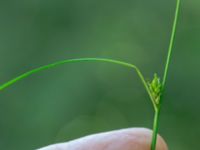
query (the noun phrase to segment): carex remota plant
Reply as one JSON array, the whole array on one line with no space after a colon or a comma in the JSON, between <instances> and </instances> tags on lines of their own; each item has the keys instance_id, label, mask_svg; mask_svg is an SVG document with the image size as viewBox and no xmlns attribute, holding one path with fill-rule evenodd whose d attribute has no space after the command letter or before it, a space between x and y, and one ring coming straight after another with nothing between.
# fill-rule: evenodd
<instances>
[{"instance_id":1,"label":"carex remota plant","mask_svg":"<svg viewBox=\"0 0 200 150\"><path fill-rule=\"evenodd\" d=\"M154 114L153 131L152 137L151 150L155 150L156 148L158 130L159 126L159 122L161 107L163 99L163 94L165 89L168 72L171 56L176 31L177 21L179 13L180 3L181 0L176 0L176 6L174 19L172 29L171 36L168 49L168 53L166 62L164 70L163 77L161 78L155 73L153 78L152 81L146 81L143 75L139 69L139 68L132 64L125 62L122 61L105 58L85 58L69 59L60 61L50 64L34 69L22 74L11 80L1 85L0 86L0 91L1 91L5 89L19 81L26 78L27 77L41 71L56 67L60 65L72 63L85 62L104 62L111 63L123 66L129 68L134 69L138 75L141 80L142 83L152 102L154 110Z\"/></svg>"}]
</instances>

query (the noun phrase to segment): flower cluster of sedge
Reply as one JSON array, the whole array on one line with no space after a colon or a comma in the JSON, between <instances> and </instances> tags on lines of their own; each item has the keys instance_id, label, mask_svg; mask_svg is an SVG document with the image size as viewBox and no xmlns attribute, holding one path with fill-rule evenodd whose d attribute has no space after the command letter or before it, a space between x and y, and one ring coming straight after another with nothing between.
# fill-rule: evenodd
<instances>
[{"instance_id":1,"label":"flower cluster of sedge","mask_svg":"<svg viewBox=\"0 0 200 150\"><path fill-rule=\"evenodd\" d=\"M152 96L155 104L158 105L160 104L160 99L162 92L162 84L160 80L160 79L157 74L154 74L154 77L152 81L148 83L149 89Z\"/></svg>"}]
</instances>

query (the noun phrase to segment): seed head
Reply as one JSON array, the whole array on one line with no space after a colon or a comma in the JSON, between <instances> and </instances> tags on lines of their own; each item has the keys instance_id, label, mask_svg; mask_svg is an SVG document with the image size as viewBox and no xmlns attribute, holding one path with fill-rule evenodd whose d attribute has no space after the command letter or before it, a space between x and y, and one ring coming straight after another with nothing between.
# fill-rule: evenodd
<instances>
[{"instance_id":1,"label":"seed head","mask_svg":"<svg viewBox=\"0 0 200 150\"><path fill-rule=\"evenodd\" d=\"M160 81L160 79L156 73L155 72L154 77L152 81L148 83L149 89L155 103L155 104L159 105L160 103L160 99L162 92L162 85Z\"/></svg>"}]
</instances>

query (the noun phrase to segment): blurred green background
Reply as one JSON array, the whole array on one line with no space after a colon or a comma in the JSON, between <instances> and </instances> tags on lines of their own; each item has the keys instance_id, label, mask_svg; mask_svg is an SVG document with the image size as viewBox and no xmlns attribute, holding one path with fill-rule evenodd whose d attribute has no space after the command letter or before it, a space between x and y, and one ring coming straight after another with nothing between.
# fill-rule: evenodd
<instances>
[{"instance_id":1,"label":"blurred green background","mask_svg":"<svg viewBox=\"0 0 200 150\"><path fill-rule=\"evenodd\" d=\"M170 35L176 0L170 0L83 0L0 0L0 83L3 83L24 72L36 67L64 59L84 57L103 57L123 60L135 64L140 68L147 79L151 79L155 71L161 76L163 72ZM149 99L135 71L115 65L102 63L78 63L63 66L50 70L44 71L19 82L11 87L0 93L0 150L29 150L34 149L57 142L62 142L93 133L132 127L143 127L152 128L153 110ZM200 72L199 68L200 62L200 0L182 0L181 9L177 32L164 102L161 116L160 133L166 140L171 150L180 150L199 149L200 129L200 96L199 92L200 78Z\"/></svg>"}]
</instances>

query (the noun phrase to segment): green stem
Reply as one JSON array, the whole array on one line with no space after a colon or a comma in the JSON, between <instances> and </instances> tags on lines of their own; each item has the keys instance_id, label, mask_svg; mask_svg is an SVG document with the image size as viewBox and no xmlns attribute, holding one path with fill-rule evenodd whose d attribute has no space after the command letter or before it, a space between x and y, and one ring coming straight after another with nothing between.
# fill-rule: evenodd
<instances>
[{"instance_id":1,"label":"green stem","mask_svg":"<svg viewBox=\"0 0 200 150\"><path fill-rule=\"evenodd\" d=\"M159 120L160 112L160 108L156 109L154 116L153 130L152 139L151 150L155 150L156 149L157 137L158 130L159 126Z\"/></svg>"},{"instance_id":2,"label":"green stem","mask_svg":"<svg viewBox=\"0 0 200 150\"><path fill-rule=\"evenodd\" d=\"M173 24L171 35L170 41L169 45L167 58L164 72L162 84L162 94L163 94L167 78L169 66L170 61L171 57L172 50L174 43L175 36L177 24L177 22L179 14L180 4L180 0L177 0L175 14ZM153 133L152 137L151 150L156 150L157 137L159 126L159 122L160 110L161 110L160 106L162 105L163 95L161 95L160 102L161 103L157 106L154 116Z\"/></svg>"},{"instance_id":3,"label":"green stem","mask_svg":"<svg viewBox=\"0 0 200 150\"><path fill-rule=\"evenodd\" d=\"M138 68L135 65L121 61L117 60L102 58L81 58L77 59L69 59L60 61L50 64L34 69L23 74L7 82L0 86L0 90L2 90L12 85L18 81L23 79L31 75L41 71L56 67L57 66L69 63L81 62L88 61L95 61L106 62L120 65L134 69L135 69L142 82L150 97L151 97L151 95L145 80L142 74Z\"/></svg>"},{"instance_id":4,"label":"green stem","mask_svg":"<svg viewBox=\"0 0 200 150\"><path fill-rule=\"evenodd\" d=\"M163 85L164 88L165 86L165 85L167 78L168 70L171 57L172 50L174 42L176 30L178 17L179 16L180 0L177 0L175 15L172 29L170 41L169 45L167 58L164 72L162 85Z\"/></svg>"},{"instance_id":5,"label":"green stem","mask_svg":"<svg viewBox=\"0 0 200 150\"><path fill-rule=\"evenodd\" d=\"M60 65L71 63L84 62L88 61L92 61L99 62L97 61L111 63L116 64L130 68L134 69L137 73L142 82L153 104L155 110L156 107L155 104L153 100L153 98L146 82L144 78L144 77L141 72L135 65L121 61L117 60L110 59L104 58L79 58L77 59L69 59L60 61L50 64L43 66L40 67L27 72L7 82L0 86L0 91L5 89L6 88L23 79L30 76L31 75L39 72L45 70L56 67Z\"/></svg>"},{"instance_id":6,"label":"green stem","mask_svg":"<svg viewBox=\"0 0 200 150\"><path fill-rule=\"evenodd\" d=\"M171 58L172 50L174 43L175 35L176 31L177 23L179 12L180 4L180 0L177 0L176 5L176 9L174 19L171 35L170 41L169 45L167 58L164 72L162 84L163 91L161 92L164 92L164 90L167 78L169 67L170 60ZM158 107L156 109L154 116L153 133L152 137L151 150L155 150L156 149L157 137L159 126L160 109L160 107L162 104L163 95L162 97L161 95L160 103Z\"/></svg>"}]
</instances>

